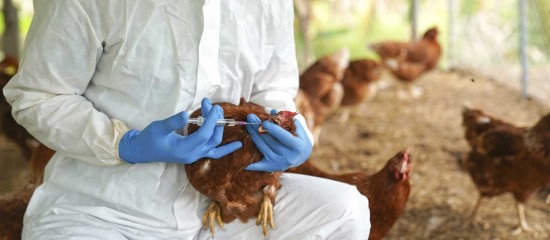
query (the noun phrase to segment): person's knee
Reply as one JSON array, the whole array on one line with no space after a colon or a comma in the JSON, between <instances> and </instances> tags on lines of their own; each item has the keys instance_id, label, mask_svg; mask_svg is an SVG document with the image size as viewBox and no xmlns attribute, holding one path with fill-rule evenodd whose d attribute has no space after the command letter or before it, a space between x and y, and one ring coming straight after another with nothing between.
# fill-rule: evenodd
<instances>
[{"instance_id":1,"label":"person's knee","mask_svg":"<svg viewBox=\"0 0 550 240\"><path fill-rule=\"evenodd\" d=\"M362 195L355 186L351 185L343 184L343 186L338 189L338 193L334 194L336 195L334 204L334 208L341 212L340 214L343 216L347 216L351 218L359 218L369 220L370 213L369 208L369 202L366 196Z\"/></svg>"},{"instance_id":2,"label":"person's knee","mask_svg":"<svg viewBox=\"0 0 550 240\"><path fill-rule=\"evenodd\" d=\"M367 197L360 193L355 186L349 185L345 185L338 189L339 194L333 203L333 208L332 206L334 217L342 223L336 231L331 234L331 239L343 239L339 236L345 236L349 239L367 239L371 228L369 204Z\"/></svg>"}]
</instances>

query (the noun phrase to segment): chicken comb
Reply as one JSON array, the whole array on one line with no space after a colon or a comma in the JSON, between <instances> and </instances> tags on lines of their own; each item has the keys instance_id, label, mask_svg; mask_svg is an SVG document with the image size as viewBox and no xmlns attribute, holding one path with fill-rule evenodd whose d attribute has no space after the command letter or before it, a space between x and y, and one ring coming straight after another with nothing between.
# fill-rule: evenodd
<instances>
[{"instance_id":1,"label":"chicken comb","mask_svg":"<svg viewBox=\"0 0 550 240\"><path fill-rule=\"evenodd\" d=\"M289 111L283 110L285 111L281 111L277 114L280 116L284 118L293 118L300 113L296 111L296 112Z\"/></svg>"}]
</instances>

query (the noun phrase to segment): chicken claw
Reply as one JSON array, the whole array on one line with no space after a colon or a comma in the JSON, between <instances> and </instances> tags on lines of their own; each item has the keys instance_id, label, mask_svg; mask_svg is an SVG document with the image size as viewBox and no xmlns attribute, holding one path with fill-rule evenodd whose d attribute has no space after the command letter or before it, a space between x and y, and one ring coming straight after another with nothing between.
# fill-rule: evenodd
<instances>
[{"instance_id":1,"label":"chicken claw","mask_svg":"<svg viewBox=\"0 0 550 240\"><path fill-rule=\"evenodd\" d=\"M531 230L526 220L525 213L524 205L521 203L517 203L518 216L519 220L519 226L514 230L513 230L512 234L515 235L519 234L525 231L526 232L532 231Z\"/></svg>"},{"instance_id":2,"label":"chicken claw","mask_svg":"<svg viewBox=\"0 0 550 240\"><path fill-rule=\"evenodd\" d=\"M216 221L223 230L224 224L221 217L221 209L219 205L219 203L214 201L209 206L203 216L202 221L203 228L209 228L213 238L215 231L215 223Z\"/></svg>"},{"instance_id":3,"label":"chicken claw","mask_svg":"<svg viewBox=\"0 0 550 240\"><path fill-rule=\"evenodd\" d=\"M271 201L268 196L264 195L263 200L261 204L260 209L256 223L257 225L262 224L263 232L263 234L266 238L268 234L268 230L267 226L269 223L269 226L273 229L275 228L273 216L273 205Z\"/></svg>"}]
</instances>

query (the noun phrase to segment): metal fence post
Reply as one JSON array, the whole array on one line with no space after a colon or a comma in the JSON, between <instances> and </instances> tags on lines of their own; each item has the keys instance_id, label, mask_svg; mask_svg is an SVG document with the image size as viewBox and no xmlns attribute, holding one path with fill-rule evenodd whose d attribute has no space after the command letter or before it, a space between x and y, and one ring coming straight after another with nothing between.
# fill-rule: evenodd
<instances>
[{"instance_id":1,"label":"metal fence post","mask_svg":"<svg viewBox=\"0 0 550 240\"><path fill-rule=\"evenodd\" d=\"M418 0L411 0L411 23L412 27L411 38L412 40L416 40L417 36L417 25L418 7Z\"/></svg>"},{"instance_id":2,"label":"metal fence post","mask_svg":"<svg viewBox=\"0 0 550 240\"><path fill-rule=\"evenodd\" d=\"M454 24L455 18L455 1L453 0L448 0L448 19L449 17L448 26L448 32L449 30L448 37L449 38L448 45L448 69L453 69L455 66L454 57L455 59L455 50L454 52L455 44L455 22Z\"/></svg>"},{"instance_id":3,"label":"metal fence post","mask_svg":"<svg viewBox=\"0 0 550 240\"><path fill-rule=\"evenodd\" d=\"M521 65L521 94L524 99L528 97L527 89L528 85L528 61L526 53L527 39L527 12L526 0L519 0L519 23L520 33L519 50Z\"/></svg>"}]
</instances>

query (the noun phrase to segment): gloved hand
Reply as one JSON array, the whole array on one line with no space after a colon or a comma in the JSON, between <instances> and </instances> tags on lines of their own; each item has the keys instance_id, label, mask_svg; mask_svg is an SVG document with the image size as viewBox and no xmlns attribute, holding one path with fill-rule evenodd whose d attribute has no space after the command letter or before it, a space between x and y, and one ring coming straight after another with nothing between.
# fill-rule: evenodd
<instances>
[{"instance_id":1,"label":"gloved hand","mask_svg":"<svg viewBox=\"0 0 550 240\"><path fill-rule=\"evenodd\" d=\"M305 162L310 155L312 150L312 145L303 127L298 120L294 120L296 127L296 137L276 124L270 121L264 121L262 125L267 132L267 134L260 134L258 131L258 125L247 125L246 128L256 146L263 155L264 157L259 161L248 166L245 170L250 170L270 172L283 171L289 168L297 166ZM261 121L255 114L249 114L247 117L247 121L251 123L260 123Z\"/></svg>"},{"instance_id":2,"label":"gloved hand","mask_svg":"<svg viewBox=\"0 0 550 240\"><path fill-rule=\"evenodd\" d=\"M213 107L208 99L206 98L201 101L201 110L202 116L206 116L206 120L202 126L195 132L191 135L185 136L178 134L174 131L181 129L188 122L188 114L185 112L181 112L163 120L153 122L141 131L135 130L128 131L122 138L119 143L119 157L124 160L130 163L165 162L169 162L189 164L206 157L215 159L220 158L242 147L242 143L237 141L218 147L222 140L223 134L223 126L216 126L216 120L223 118L223 109L217 105Z\"/></svg>"}]
</instances>

